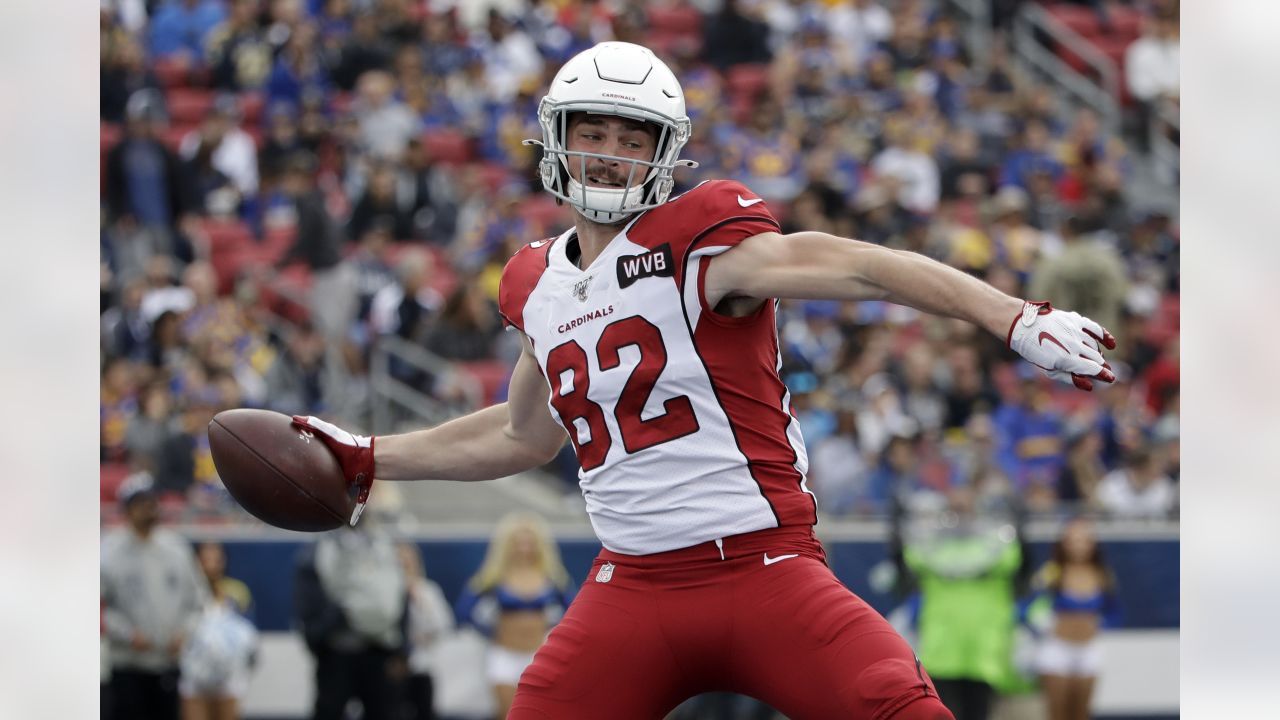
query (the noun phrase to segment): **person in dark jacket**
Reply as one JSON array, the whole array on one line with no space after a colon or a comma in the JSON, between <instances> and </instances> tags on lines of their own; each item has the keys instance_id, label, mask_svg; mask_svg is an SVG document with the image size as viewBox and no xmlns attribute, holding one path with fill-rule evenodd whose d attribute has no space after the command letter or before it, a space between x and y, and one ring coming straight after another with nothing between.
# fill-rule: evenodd
<instances>
[{"instance_id":1,"label":"person in dark jacket","mask_svg":"<svg viewBox=\"0 0 1280 720\"><path fill-rule=\"evenodd\" d=\"M340 342L355 314L355 286L349 268L342 263L342 234L339 226L327 210L325 198L315 183L316 160L309 152L297 152L288 160L282 182L283 191L295 208L297 220L296 242L280 261L280 267L300 259L311 269L312 285L310 307L313 321L330 344Z\"/></svg>"},{"instance_id":2,"label":"person in dark jacket","mask_svg":"<svg viewBox=\"0 0 1280 720\"><path fill-rule=\"evenodd\" d=\"M357 528L344 528L321 536L318 542L302 551L297 568L294 602L295 613L304 641L315 659L316 693L313 720L340 720L350 699L355 698L361 703L365 720L390 720L395 687L390 674L394 666L403 663L407 648L407 588L395 543L371 522L367 528L363 523Z\"/></svg>"},{"instance_id":3,"label":"person in dark jacket","mask_svg":"<svg viewBox=\"0 0 1280 720\"><path fill-rule=\"evenodd\" d=\"M136 91L129 99L125 110L127 120L124 138L108 152L105 169L105 192L109 220L114 227L117 244L113 251L122 275L129 276L140 270L150 256L156 254L175 254L177 225L187 209L181 165L175 153L161 142L159 135L166 122L162 97L158 91L150 88Z\"/></svg>"}]
</instances>

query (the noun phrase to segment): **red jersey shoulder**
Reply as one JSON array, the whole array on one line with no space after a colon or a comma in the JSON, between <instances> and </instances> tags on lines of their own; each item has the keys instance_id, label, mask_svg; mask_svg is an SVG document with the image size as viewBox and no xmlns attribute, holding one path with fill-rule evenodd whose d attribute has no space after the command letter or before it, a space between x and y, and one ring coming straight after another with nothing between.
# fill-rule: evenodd
<instances>
[{"instance_id":1,"label":"red jersey shoulder","mask_svg":"<svg viewBox=\"0 0 1280 720\"><path fill-rule=\"evenodd\" d=\"M766 202L743 184L732 180L717 180L704 183L685 194L694 196L698 204L699 214L705 219L707 228L729 219L746 218L763 220L776 225L777 222L770 211Z\"/></svg>"},{"instance_id":2,"label":"red jersey shoulder","mask_svg":"<svg viewBox=\"0 0 1280 720\"><path fill-rule=\"evenodd\" d=\"M556 238L547 238L524 245L511 257L505 266L500 280L498 298L500 315L506 324L524 331L523 311L528 298L549 265L549 250Z\"/></svg>"},{"instance_id":3,"label":"red jersey shoulder","mask_svg":"<svg viewBox=\"0 0 1280 720\"><path fill-rule=\"evenodd\" d=\"M728 180L713 180L702 183L641 217L628 233L631 239L639 244L650 247L666 242L670 243L678 256L694 243L723 244L723 238L708 238L713 235L720 235L723 227L737 225L736 240L727 242L732 245L751 234L778 230L778 222L772 215L765 201L739 182Z\"/></svg>"}]
</instances>

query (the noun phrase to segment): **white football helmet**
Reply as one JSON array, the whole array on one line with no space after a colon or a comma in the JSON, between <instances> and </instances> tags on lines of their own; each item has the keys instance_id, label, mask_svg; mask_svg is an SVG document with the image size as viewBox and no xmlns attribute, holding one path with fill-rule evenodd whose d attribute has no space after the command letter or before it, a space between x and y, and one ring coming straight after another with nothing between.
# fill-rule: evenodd
<instances>
[{"instance_id":1,"label":"white football helmet","mask_svg":"<svg viewBox=\"0 0 1280 720\"><path fill-rule=\"evenodd\" d=\"M676 165L697 166L691 161L681 161L678 156L690 137L691 127L681 86L666 64L645 47L625 42L603 42L571 58L557 73L546 96L540 102L538 116L544 140L528 140L524 143L544 147L539 169L544 188L555 197L572 205L586 218L599 223L614 224L637 212L652 209L666 202L674 186L672 174ZM652 162L565 149L569 114L577 112L619 116L654 124L659 128L656 154ZM579 177L585 177L587 158L597 158L631 165L623 188L588 187L573 179L569 172L570 162L579 163ZM644 182L633 187L638 172L644 174Z\"/></svg>"}]
</instances>

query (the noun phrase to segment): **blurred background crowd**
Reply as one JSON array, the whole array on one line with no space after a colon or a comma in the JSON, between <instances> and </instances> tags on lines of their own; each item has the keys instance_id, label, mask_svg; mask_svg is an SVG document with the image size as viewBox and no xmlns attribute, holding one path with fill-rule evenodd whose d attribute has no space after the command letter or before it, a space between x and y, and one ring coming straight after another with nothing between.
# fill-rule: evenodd
<instances>
[{"instance_id":1,"label":"blurred background crowd","mask_svg":"<svg viewBox=\"0 0 1280 720\"><path fill-rule=\"evenodd\" d=\"M900 509L946 507L958 489L1035 514L1062 515L1084 509L1121 517L1169 517L1177 513L1179 472L1179 237L1175 172L1151 173L1151 143L1176 141L1176 130L1150 133L1152 118L1177 105L1177 1L1046 3L1055 24L1088 41L1122 70L1118 123L1020 70L1013 28L1028 1L982 0L985 46L973 46L971 3L957 0L326 0L101 0L101 449L104 513L123 477L143 469L154 477L166 513L218 523L239 515L221 487L209 454L205 425L221 409L246 406L322 416L378 433L430 422L500 399L519 344L501 328L494 301L502 267L518 246L563 231L572 219L535 181L536 103L561 62L597 42L616 38L651 46L682 80L695 133L684 155L701 165L677 175L678 191L710 178L736 178L764 197L786 230L819 230L928 254L1023 298L1046 299L1097 319L1117 336L1116 384L1087 394L1051 383L976 328L883 303L782 302L779 320L784 372L811 455L810 486L829 515L882 516ZM568 452L546 470L574 494L575 459ZM1080 59L1037 34L1069 64Z\"/></svg>"}]
</instances>

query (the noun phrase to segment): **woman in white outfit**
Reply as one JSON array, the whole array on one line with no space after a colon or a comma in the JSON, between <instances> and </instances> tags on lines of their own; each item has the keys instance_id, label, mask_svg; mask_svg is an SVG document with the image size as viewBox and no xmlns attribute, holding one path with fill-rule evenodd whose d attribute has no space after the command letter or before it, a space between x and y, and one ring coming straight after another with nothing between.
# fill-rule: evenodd
<instances>
[{"instance_id":1,"label":"woman in white outfit","mask_svg":"<svg viewBox=\"0 0 1280 720\"><path fill-rule=\"evenodd\" d=\"M486 655L486 676L493 688L498 719L505 718L510 707L521 675L555 623L559 621L573 596L570 580L548 528L542 519L530 513L516 512L504 517L495 530L482 566L469 582L458 602L458 616L490 637L491 642Z\"/></svg>"},{"instance_id":2,"label":"woman in white outfit","mask_svg":"<svg viewBox=\"0 0 1280 720\"><path fill-rule=\"evenodd\" d=\"M1066 525L1052 552L1052 559L1037 573L1034 582L1041 595L1037 602L1052 607L1051 631L1043 638L1038 652L1037 665L1048 708L1049 720L1089 720L1092 694L1101 659L1097 638L1101 629L1114 624L1118 618L1114 578L1104 560L1091 522L1078 518Z\"/></svg>"},{"instance_id":3,"label":"woman in white outfit","mask_svg":"<svg viewBox=\"0 0 1280 720\"><path fill-rule=\"evenodd\" d=\"M240 717L239 705L247 691L257 643L257 630L245 616L251 606L251 597L245 584L225 575L225 554L221 544L209 542L198 545L196 555L200 568L209 585L210 596L192 635L184 645L180 659L179 691L182 699L182 720L236 720Z\"/></svg>"},{"instance_id":4,"label":"woman in white outfit","mask_svg":"<svg viewBox=\"0 0 1280 720\"><path fill-rule=\"evenodd\" d=\"M435 683L433 677L438 668L437 648L439 641L454 629L453 613L439 585L426 577L418 547L409 543L403 543L397 548L405 574L408 596L409 674L406 691L407 711L402 711L402 717L413 720L434 720Z\"/></svg>"}]
</instances>

